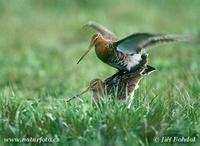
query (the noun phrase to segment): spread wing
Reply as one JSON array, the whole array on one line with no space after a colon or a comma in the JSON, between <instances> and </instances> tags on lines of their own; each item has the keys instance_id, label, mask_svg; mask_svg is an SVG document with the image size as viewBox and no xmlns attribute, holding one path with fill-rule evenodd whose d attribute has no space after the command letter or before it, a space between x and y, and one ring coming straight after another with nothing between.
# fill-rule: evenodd
<instances>
[{"instance_id":1,"label":"spread wing","mask_svg":"<svg viewBox=\"0 0 200 146\"><path fill-rule=\"evenodd\" d=\"M89 22L85 25L84 26L93 28L94 29L98 32L104 37L109 40L113 42L119 40L117 38L113 33L103 26L95 22L91 21Z\"/></svg>"},{"instance_id":2,"label":"spread wing","mask_svg":"<svg viewBox=\"0 0 200 146\"><path fill-rule=\"evenodd\" d=\"M132 54L141 52L144 49L150 46L156 45L156 44L164 42L184 41L191 40L192 36L184 36L176 35L166 34L162 34L144 33L135 33L125 38L113 43L113 46L117 48L117 50L123 53L128 54Z\"/></svg>"}]
</instances>

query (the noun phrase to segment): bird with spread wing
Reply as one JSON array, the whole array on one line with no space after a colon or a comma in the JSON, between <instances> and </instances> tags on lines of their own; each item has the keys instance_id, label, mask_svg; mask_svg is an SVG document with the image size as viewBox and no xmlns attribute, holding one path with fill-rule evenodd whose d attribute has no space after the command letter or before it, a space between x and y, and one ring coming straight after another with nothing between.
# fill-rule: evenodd
<instances>
[{"instance_id":1,"label":"bird with spread wing","mask_svg":"<svg viewBox=\"0 0 200 146\"><path fill-rule=\"evenodd\" d=\"M156 45L160 43L166 42L187 41L192 39L192 36L188 35L187 36L177 35L167 34L145 33L136 33L119 40L117 38L114 34L107 29L101 25L94 22L90 22L85 25L86 27L90 27L97 31L97 33L93 35L88 49L79 60L77 64L82 60L93 47L95 47L95 51L98 58L105 63L113 67L118 69L120 71L132 71L137 70L138 66L138 64L142 61L142 57L140 57L144 54L147 54L147 48ZM156 69L152 67L150 67L152 66L147 65L147 69L152 70Z\"/></svg>"}]
</instances>

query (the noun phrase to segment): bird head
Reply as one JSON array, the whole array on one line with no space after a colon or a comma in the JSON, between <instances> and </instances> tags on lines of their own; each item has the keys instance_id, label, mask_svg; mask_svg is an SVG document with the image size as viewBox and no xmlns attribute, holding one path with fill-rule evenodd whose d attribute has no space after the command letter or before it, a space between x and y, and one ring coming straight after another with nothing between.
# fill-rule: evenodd
<instances>
[{"instance_id":1,"label":"bird head","mask_svg":"<svg viewBox=\"0 0 200 146\"><path fill-rule=\"evenodd\" d=\"M102 80L98 79L92 79L94 80L90 81L89 86L83 91L78 95L80 96L84 94L89 91L98 92L96 93L103 94L104 88L104 82Z\"/></svg>"},{"instance_id":2,"label":"bird head","mask_svg":"<svg viewBox=\"0 0 200 146\"><path fill-rule=\"evenodd\" d=\"M90 85L90 90L96 92L101 92L104 88L104 84L102 80L98 79L94 79L90 82L89 87Z\"/></svg>"},{"instance_id":3,"label":"bird head","mask_svg":"<svg viewBox=\"0 0 200 146\"><path fill-rule=\"evenodd\" d=\"M97 33L93 35L91 39L90 44L88 48L85 53L84 53L78 61L77 64L86 56L96 43L98 39L102 37L103 36L99 33Z\"/></svg>"},{"instance_id":4,"label":"bird head","mask_svg":"<svg viewBox=\"0 0 200 146\"><path fill-rule=\"evenodd\" d=\"M89 86L83 91L79 94L75 96L74 96L67 100L67 102L68 102L77 97L79 97L83 95L84 94L89 91L93 91L93 95L96 94L100 95L101 97L104 93L104 82L102 80L98 79L93 79L89 84Z\"/></svg>"}]
</instances>

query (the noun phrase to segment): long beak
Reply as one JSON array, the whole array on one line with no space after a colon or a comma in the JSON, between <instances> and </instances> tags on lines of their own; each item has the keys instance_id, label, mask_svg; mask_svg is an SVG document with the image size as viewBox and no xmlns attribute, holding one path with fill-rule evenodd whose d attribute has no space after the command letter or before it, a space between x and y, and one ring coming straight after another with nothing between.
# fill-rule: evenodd
<instances>
[{"instance_id":1,"label":"long beak","mask_svg":"<svg viewBox=\"0 0 200 146\"><path fill-rule=\"evenodd\" d=\"M93 43L91 41L89 48L88 49L82 56L78 61L77 64L79 64L79 63L88 53L92 48L93 47Z\"/></svg>"},{"instance_id":2,"label":"long beak","mask_svg":"<svg viewBox=\"0 0 200 146\"><path fill-rule=\"evenodd\" d=\"M89 85L86 89L79 94L68 99L66 102L68 102L76 98L77 97L78 97L84 94L88 91L89 91L90 87Z\"/></svg>"},{"instance_id":3,"label":"long beak","mask_svg":"<svg viewBox=\"0 0 200 146\"><path fill-rule=\"evenodd\" d=\"M81 92L78 96L80 96L84 94L89 91L90 87L89 85L85 90Z\"/></svg>"}]
</instances>

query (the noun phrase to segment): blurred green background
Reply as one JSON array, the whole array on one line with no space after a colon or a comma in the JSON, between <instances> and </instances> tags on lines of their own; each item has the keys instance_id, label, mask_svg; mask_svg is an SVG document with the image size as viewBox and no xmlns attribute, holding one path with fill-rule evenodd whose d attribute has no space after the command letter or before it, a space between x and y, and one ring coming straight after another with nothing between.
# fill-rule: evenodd
<instances>
[{"instance_id":1,"label":"blurred green background","mask_svg":"<svg viewBox=\"0 0 200 146\"><path fill-rule=\"evenodd\" d=\"M89 30L81 30L82 26L91 20L95 21L102 24L108 28L121 38L135 32L154 32L184 34L193 34L199 31L200 22L199 18L200 14L199 4L199 0L187 1L180 1L176 0L164 1L147 1L143 0L139 1L100 1L78 0L71 1L61 0L56 1L50 0L12 0L0 0L0 31L0 65L1 69L0 74L0 87L3 88L9 83L13 84L14 88L22 94L33 92L32 94L51 92L50 94L67 95L71 95L75 93L85 86L92 78L104 78L109 76L116 71L108 66L102 63L97 58L94 51L77 66L76 62L89 45L89 41L93 32ZM164 77L166 73L168 77L173 76L173 72L187 67L187 71L197 72L199 61L199 48L183 43L177 43L154 48L149 53L149 58L150 64L158 69L158 71L168 71L164 74L157 71L153 76L157 74ZM183 71L178 77L184 76Z\"/></svg>"},{"instance_id":2,"label":"blurred green background","mask_svg":"<svg viewBox=\"0 0 200 146\"><path fill-rule=\"evenodd\" d=\"M122 1L118 0L101 0L97 1L81 0L0 0L0 90L3 98L14 96L24 99L40 99L50 97L55 98L70 97L78 93L88 85L89 81L95 78L99 78L104 79L117 71L102 62L96 57L94 50L78 65L76 63L79 58L88 47L91 35L95 32L90 29L81 29L84 24L91 20L95 21L105 26L116 34L120 39L135 32L151 32L181 34L197 34L200 30L200 0L167 0L152 1L146 0L126 0ZM187 95L192 99L199 99L200 75L200 45L193 43L182 43L166 44L149 50L149 64L155 67L158 70L144 79L141 83L141 87L137 92L138 97L141 94L152 97L159 94L164 100L171 97L170 100L177 100L182 94ZM92 93L88 93L89 98Z\"/></svg>"}]
</instances>

